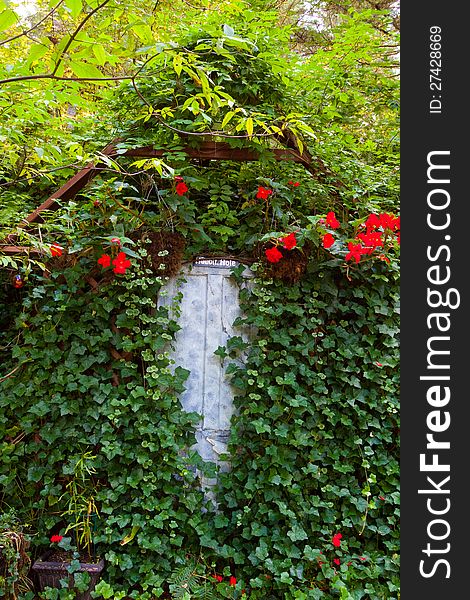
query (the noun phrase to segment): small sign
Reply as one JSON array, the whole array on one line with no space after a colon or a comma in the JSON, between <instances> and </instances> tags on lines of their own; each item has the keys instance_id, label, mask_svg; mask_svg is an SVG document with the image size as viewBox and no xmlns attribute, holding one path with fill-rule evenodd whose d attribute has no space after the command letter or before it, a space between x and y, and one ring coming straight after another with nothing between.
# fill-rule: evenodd
<instances>
[{"instance_id":1,"label":"small sign","mask_svg":"<svg viewBox=\"0 0 470 600\"><path fill-rule=\"evenodd\" d=\"M202 266L225 267L234 267L238 266L238 262L234 260L230 259L214 259L202 257L198 257L195 261L194 266Z\"/></svg>"}]
</instances>

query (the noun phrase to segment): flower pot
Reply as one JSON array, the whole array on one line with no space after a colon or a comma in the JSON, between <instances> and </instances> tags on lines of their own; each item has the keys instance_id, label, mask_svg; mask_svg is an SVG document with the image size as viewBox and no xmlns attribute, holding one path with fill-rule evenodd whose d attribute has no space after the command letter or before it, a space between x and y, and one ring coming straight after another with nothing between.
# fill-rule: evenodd
<instances>
[{"instance_id":1,"label":"flower pot","mask_svg":"<svg viewBox=\"0 0 470 600\"><path fill-rule=\"evenodd\" d=\"M68 579L71 586L73 583L73 575L68 572L67 568L70 564L70 560L66 559L60 561L54 560L55 557L50 558L53 552L49 551L35 561L32 567L32 571L36 574L39 591L43 591L46 586L60 588L60 579ZM80 562L80 568L78 572L85 572L89 574L91 579L89 587L87 591L76 594L77 600L91 600L91 593L99 579L104 567L104 558L95 563Z\"/></svg>"}]
</instances>

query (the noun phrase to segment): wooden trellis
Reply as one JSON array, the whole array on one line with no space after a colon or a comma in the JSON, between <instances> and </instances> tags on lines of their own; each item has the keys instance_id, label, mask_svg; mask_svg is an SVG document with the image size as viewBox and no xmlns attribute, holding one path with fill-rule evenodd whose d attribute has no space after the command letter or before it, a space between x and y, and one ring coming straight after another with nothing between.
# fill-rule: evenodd
<instances>
[{"instance_id":1,"label":"wooden trellis","mask_svg":"<svg viewBox=\"0 0 470 600\"><path fill-rule=\"evenodd\" d=\"M97 161L86 166L78 172L31 213L20 222L19 227L27 227L33 223L42 222L41 213L47 210L56 210L60 205L58 200L65 201L72 199L78 193L96 176L108 165L103 161ZM191 159L207 160L256 161L260 159L259 153L250 148L232 148L227 142L211 141L202 141L198 148L186 147L177 152L183 152ZM322 180L332 175L322 162L318 158L314 161L309 153L305 149L301 154L296 146L295 141L283 136L278 140L287 143L288 147L279 149L269 149L276 161L291 161L300 163L317 179ZM100 154L104 157L113 158L125 157L142 158L156 158L171 154L170 150L156 149L150 146L118 151L117 146L122 140L115 140L103 149ZM0 246L1 251L6 254L13 254L34 252L39 253L37 249L13 245L17 238L16 234L11 234L6 240L6 244ZM333 185L340 188L342 183L334 180Z\"/></svg>"}]
</instances>

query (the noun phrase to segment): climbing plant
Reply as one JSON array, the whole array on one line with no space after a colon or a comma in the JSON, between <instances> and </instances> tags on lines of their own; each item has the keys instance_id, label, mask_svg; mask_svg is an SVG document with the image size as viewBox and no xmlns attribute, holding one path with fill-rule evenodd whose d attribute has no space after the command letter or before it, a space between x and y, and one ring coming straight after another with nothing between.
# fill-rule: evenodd
<instances>
[{"instance_id":1,"label":"climbing plant","mask_svg":"<svg viewBox=\"0 0 470 600\"><path fill-rule=\"evenodd\" d=\"M234 400L238 410L229 447L232 464L231 474L221 476L219 495L226 520L220 525L220 535L225 542L219 553L231 558L253 587L252 597L318 598L323 597L361 598L365 597L398 598L399 515L398 408L398 289L395 276L383 264L348 279L334 269L318 264L310 268L310 276L288 288L275 280L259 279L241 294L243 314L238 323L256 327L256 339L249 349L245 365L230 361L245 347L240 338L232 338L224 355L228 374L237 392Z\"/></svg>"},{"instance_id":2,"label":"climbing plant","mask_svg":"<svg viewBox=\"0 0 470 600\"><path fill-rule=\"evenodd\" d=\"M76 465L87 456L91 475L83 495L94 503L91 543L106 560L106 572L95 593L102 598L208 597L237 598L398 598L398 296L399 224L395 167L371 147L372 164L362 143L349 153L333 158L338 143L329 138L323 121L308 114L284 71L286 63L269 44L269 38L254 34L254 17L242 37L232 26L196 28L179 42L159 45L142 61L139 79L123 84L114 97L117 155L103 159L105 168L76 198L40 215L42 222L22 237L38 258L35 263L8 258L2 287L10 306L1 340L5 371L0 381L0 477L2 507L14 507L31 535L34 557L68 529L66 496ZM215 465L204 463L192 448L199 415L183 412L178 399L189 373L173 362L171 350L177 333L180 295L164 302L166 280L178 276L181 264L198 256L229 256L255 272L253 286L244 286L240 268L234 269L243 315L235 324L257 332L248 344L238 335L216 351L234 388L236 410L229 447L230 473L219 475L215 508L200 487L200 475L215 476ZM208 138L257 153L257 162L190 160L189 150ZM321 97L330 108L343 83L331 78L320 95L320 84L305 87L313 97ZM155 158L127 157L126 149L148 145L164 152ZM288 147L305 162L276 161L272 150ZM329 112L341 137L358 134L357 121L346 132ZM234 360L244 351L244 365ZM341 177L332 166L344 166Z\"/></svg>"}]
</instances>

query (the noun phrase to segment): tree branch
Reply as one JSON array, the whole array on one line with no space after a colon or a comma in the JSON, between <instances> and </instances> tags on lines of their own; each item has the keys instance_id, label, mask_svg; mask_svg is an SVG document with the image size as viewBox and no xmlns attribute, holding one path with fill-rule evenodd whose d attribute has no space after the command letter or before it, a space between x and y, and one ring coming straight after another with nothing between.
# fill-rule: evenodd
<instances>
[{"instance_id":1,"label":"tree branch","mask_svg":"<svg viewBox=\"0 0 470 600\"><path fill-rule=\"evenodd\" d=\"M0 378L0 383L4 381L10 377L19 369L21 365L19 365L16 367L10 372L6 375Z\"/></svg>"},{"instance_id":2,"label":"tree branch","mask_svg":"<svg viewBox=\"0 0 470 600\"><path fill-rule=\"evenodd\" d=\"M54 75L53 73L46 73L42 74L19 76L0 80L0 84L11 83L21 81L25 81L43 79L49 79L59 81L114 81L131 80L134 76L128 75L109 77L67 77Z\"/></svg>"},{"instance_id":3,"label":"tree branch","mask_svg":"<svg viewBox=\"0 0 470 600\"><path fill-rule=\"evenodd\" d=\"M110 0L105 0L89 13L86 16L71 35L68 41L65 45L57 61L53 71L52 70L52 75L55 76L64 56L68 50L78 34L85 25L89 19L93 16L102 8L107 4L108 4Z\"/></svg>"},{"instance_id":4,"label":"tree branch","mask_svg":"<svg viewBox=\"0 0 470 600\"><path fill-rule=\"evenodd\" d=\"M34 25L29 29L7 39L0 42L0 46L4 45L19 38L23 36L27 36L29 33L37 28L52 15L53 15L56 10L63 4L64 0L60 0L57 5L50 10L39 22Z\"/></svg>"}]
</instances>

